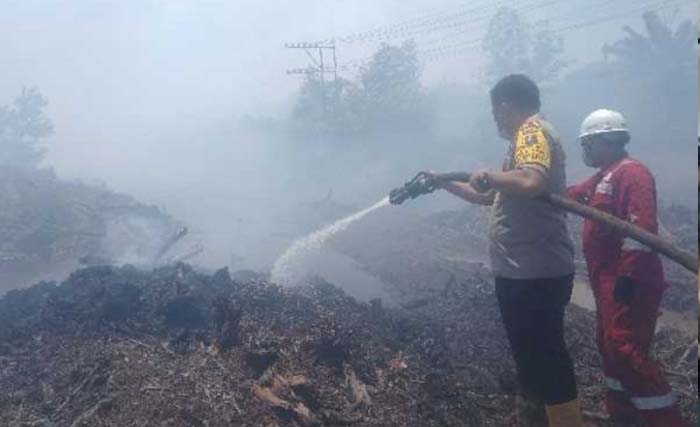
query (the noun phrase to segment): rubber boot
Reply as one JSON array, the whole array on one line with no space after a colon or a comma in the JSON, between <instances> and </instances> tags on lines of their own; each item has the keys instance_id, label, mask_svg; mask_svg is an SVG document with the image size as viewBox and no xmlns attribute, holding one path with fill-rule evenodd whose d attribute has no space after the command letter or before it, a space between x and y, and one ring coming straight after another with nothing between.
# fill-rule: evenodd
<instances>
[{"instance_id":1,"label":"rubber boot","mask_svg":"<svg viewBox=\"0 0 700 427\"><path fill-rule=\"evenodd\" d=\"M583 419L578 399L575 399L561 404L551 405L546 405L546 411L549 422L549 427L583 427Z\"/></svg>"},{"instance_id":2,"label":"rubber boot","mask_svg":"<svg viewBox=\"0 0 700 427\"><path fill-rule=\"evenodd\" d=\"M518 395L515 400L516 416L516 420L515 427L547 427L547 419L544 404L540 401L535 400L524 396Z\"/></svg>"}]
</instances>

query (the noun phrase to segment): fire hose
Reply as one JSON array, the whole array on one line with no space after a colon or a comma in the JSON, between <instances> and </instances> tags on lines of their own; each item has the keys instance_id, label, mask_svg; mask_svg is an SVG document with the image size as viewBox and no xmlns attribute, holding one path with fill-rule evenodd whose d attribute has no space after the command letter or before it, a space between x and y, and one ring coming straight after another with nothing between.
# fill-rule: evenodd
<instances>
[{"instance_id":1,"label":"fire hose","mask_svg":"<svg viewBox=\"0 0 700 427\"><path fill-rule=\"evenodd\" d=\"M598 221L624 236L632 239L646 246L676 262L694 274L698 275L698 258L694 255L679 248L660 236L612 215L595 208L582 204L558 194L547 193L537 197L553 206L587 219ZM390 191L389 199L391 204L398 205L409 199L413 199L421 195L432 193L439 188L440 182L447 182L451 181L468 182L471 174L462 172L441 174L433 177L421 172L403 186Z\"/></svg>"}]
</instances>

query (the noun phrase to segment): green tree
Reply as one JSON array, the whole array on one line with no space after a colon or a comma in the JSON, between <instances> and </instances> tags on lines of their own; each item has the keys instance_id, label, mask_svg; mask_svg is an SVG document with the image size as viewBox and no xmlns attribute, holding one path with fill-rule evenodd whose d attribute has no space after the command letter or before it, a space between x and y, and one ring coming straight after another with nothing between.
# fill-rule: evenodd
<instances>
[{"instance_id":1,"label":"green tree","mask_svg":"<svg viewBox=\"0 0 700 427\"><path fill-rule=\"evenodd\" d=\"M420 81L420 69L414 42L407 42L400 46L382 45L365 67L361 69L359 79L355 81L342 79L326 81L314 75L309 76L302 85L296 99L292 113L293 126L298 135L331 138L335 140L347 140L360 139L364 141L370 140L376 136L415 134L428 132L430 128L431 116Z\"/></svg>"},{"instance_id":2,"label":"green tree","mask_svg":"<svg viewBox=\"0 0 700 427\"><path fill-rule=\"evenodd\" d=\"M355 84L348 80L340 78L333 81L325 81L314 75L310 75L303 82L295 102L292 112L292 122L296 133L304 137L310 136L346 139L358 134L362 128L360 113L361 106L355 106L359 90Z\"/></svg>"},{"instance_id":3,"label":"green tree","mask_svg":"<svg viewBox=\"0 0 700 427\"><path fill-rule=\"evenodd\" d=\"M664 23L655 12L648 12L643 14L644 27L645 33L641 33L627 26L623 27L626 37L604 46L602 51L608 58L609 71L611 75L618 76L619 90L637 101L629 107L632 111L639 111L639 115L648 117L640 125L647 135L658 141L669 139L679 140L686 137L687 123L693 123L695 119L694 112L697 108L693 87L688 85L696 81L697 65L696 41L697 33L696 28L690 20L684 21L675 29Z\"/></svg>"},{"instance_id":4,"label":"green tree","mask_svg":"<svg viewBox=\"0 0 700 427\"><path fill-rule=\"evenodd\" d=\"M602 53L613 56L628 70L642 71L654 69L664 72L676 71L687 72L696 61L695 57L687 54L694 52L696 31L691 21L687 20L682 22L675 31L663 22L656 12L647 12L642 15L645 25L646 35L638 32L628 26L622 28L627 33L626 37L604 46Z\"/></svg>"},{"instance_id":5,"label":"green tree","mask_svg":"<svg viewBox=\"0 0 700 427\"><path fill-rule=\"evenodd\" d=\"M385 130L389 128L413 128L426 126L430 117L425 102L425 98L420 81L420 69L414 42L409 41L400 46L394 46L383 44L373 56L367 67L362 70L361 77L361 83L366 111L367 124L370 128Z\"/></svg>"},{"instance_id":6,"label":"green tree","mask_svg":"<svg viewBox=\"0 0 700 427\"><path fill-rule=\"evenodd\" d=\"M690 20L683 21L675 30L663 23L656 12L648 12L643 15L646 34L638 32L628 26L623 27L626 37L604 46L603 53L612 59L610 63L612 71L619 75L625 76L622 87L630 91L648 94L644 102L648 105L659 106L657 120L666 123L673 120L670 114L675 114L676 106L680 100L689 98L687 83L695 80L697 58L695 40L697 34L694 26Z\"/></svg>"},{"instance_id":7,"label":"green tree","mask_svg":"<svg viewBox=\"0 0 700 427\"><path fill-rule=\"evenodd\" d=\"M482 44L482 48L487 58L485 70L485 81L490 84L507 74L516 73L525 73L539 83L555 80L567 65L561 58L563 51L563 38L550 31L546 22L538 23L538 30L534 33L528 22L523 19L517 11L507 7L502 7L490 20L487 32Z\"/></svg>"},{"instance_id":8,"label":"green tree","mask_svg":"<svg viewBox=\"0 0 700 427\"><path fill-rule=\"evenodd\" d=\"M641 27L638 31L626 26L622 28L623 33L604 46L600 60L588 63L570 73L547 92L546 113L558 127L564 141L575 141L581 121L592 111L599 108L617 109L625 115L632 134L630 149L633 155L646 162L657 175L660 196L667 198L671 194L687 198L697 191L686 183L694 181L694 156L688 156L689 147L695 147L697 135L697 100L696 96L697 54L695 26L688 20L673 27L663 23L655 13L646 13L640 18ZM571 162L571 176L584 175L590 172L579 162ZM571 147L570 155L580 155L579 147ZM669 165L679 166L669 170Z\"/></svg>"},{"instance_id":9,"label":"green tree","mask_svg":"<svg viewBox=\"0 0 700 427\"><path fill-rule=\"evenodd\" d=\"M16 98L11 106L0 106L0 165L20 167L36 167L43 158L46 150L42 143L44 139L53 133L53 127L45 112L47 101L39 92L37 88L33 87L23 89L20 95Z\"/></svg>"}]
</instances>

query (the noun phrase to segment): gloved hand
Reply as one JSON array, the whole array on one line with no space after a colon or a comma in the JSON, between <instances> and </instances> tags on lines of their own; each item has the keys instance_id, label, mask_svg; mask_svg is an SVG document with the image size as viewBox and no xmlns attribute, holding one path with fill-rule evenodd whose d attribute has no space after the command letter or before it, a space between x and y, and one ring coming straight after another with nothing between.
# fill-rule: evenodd
<instances>
[{"instance_id":1,"label":"gloved hand","mask_svg":"<svg viewBox=\"0 0 700 427\"><path fill-rule=\"evenodd\" d=\"M631 304L633 300L638 284L636 281L628 277L622 276L616 279L614 290L614 300L619 303L627 305Z\"/></svg>"}]
</instances>

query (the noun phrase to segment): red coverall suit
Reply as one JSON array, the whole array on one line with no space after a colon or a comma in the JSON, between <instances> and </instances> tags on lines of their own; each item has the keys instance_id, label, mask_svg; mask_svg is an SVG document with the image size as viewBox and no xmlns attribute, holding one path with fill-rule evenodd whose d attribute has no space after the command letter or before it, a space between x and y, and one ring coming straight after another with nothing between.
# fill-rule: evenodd
<instances>
[{"instance_id":1,"label":"red coverall suit","mask_svg":"<svg viewBox=\"0 0 700 427\"><path fill-rule=\"evenodd\" d=\"M669 427L688 426L681 416L675 398L660 366L647 356L654 334L661 299L666 286L662 265L658 255L634 240L627 238L594 221L585 220L582 234L583 250L587 263L590 282L594 293L597 310L597 339L607 386L605 404L612 417L620 419L640 419L649 427ZM586 181L567 190L569 197L624 219L653 233L657 233L656 192L654 178L648 169L638 161L625 157ZM629 278L633 282L632 297L623 302L615 299L616 280L621 277Z\"/></svg>"}]
</instances>

